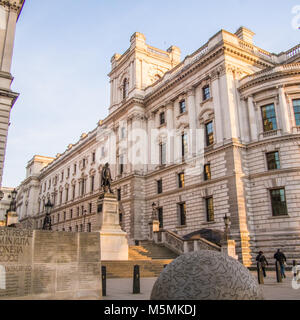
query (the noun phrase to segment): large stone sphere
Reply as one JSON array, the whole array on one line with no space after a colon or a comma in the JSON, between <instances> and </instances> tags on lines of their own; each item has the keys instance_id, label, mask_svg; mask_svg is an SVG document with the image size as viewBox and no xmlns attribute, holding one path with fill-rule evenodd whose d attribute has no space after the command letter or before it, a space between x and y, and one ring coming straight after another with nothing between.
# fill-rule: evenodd
<instances>
[{"instance_id":1,"label":"large stone sphere","mask_svg":"<svg viewBox=\"0 0 300 320\"><path fill-rule=\"evenodd\" d=\"M208 251L205 250L201 251L189 253L180 256L166 267L159 276L153 287L150 300L258 300L263 299L262 293L256 278L238 261L224 254L214 251Z\"/></svg>"}]
</instances>

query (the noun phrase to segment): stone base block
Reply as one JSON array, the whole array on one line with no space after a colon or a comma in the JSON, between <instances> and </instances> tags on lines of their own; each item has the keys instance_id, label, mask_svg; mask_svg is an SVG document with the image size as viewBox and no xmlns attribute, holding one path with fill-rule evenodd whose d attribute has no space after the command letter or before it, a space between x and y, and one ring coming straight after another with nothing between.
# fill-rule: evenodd
<instances>
[{"instance_id":1,"label":"stone base block","mask_svg":"<svg viewBox=\"0 0 300 320\"><path fill-rule=\"evenodd\" d=\"M101 230L100 233L101 258L101 261L106 260L128 260L128 244L127 235L126 233L122 231L110 230Z\"/></svg>"}]
</instances>

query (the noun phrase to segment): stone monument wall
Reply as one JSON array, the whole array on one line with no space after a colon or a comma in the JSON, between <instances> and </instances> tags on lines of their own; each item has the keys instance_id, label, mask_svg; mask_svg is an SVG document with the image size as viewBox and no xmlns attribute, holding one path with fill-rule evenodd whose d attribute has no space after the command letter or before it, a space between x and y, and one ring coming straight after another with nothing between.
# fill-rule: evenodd
<instances>
[{"instance_id":1,"label":"stone monument wall","mask_svg":"<svg viewBox=\"0 0 300 320\"><path fill-rule=\"evenodd\" d=\"M0 299L101 299L101 274L100 251L100 237L99 233L79 233L46 231L21 229L0 227Z\"/></svg>"}]
</instances>

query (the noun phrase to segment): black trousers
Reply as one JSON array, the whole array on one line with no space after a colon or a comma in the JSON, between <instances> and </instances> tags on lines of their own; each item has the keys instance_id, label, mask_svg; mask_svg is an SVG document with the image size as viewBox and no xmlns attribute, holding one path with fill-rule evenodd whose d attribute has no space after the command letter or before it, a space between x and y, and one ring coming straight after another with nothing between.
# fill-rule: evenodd
<instances>
[{"instance_id":1,"label":"black trousers","mask_svg":"<svg viewBox=\"0 0 300 320\"><path fill-rule=\"evenodd\" d=\"M263 276L266 277L266 269L267 268L263 267L262 266Z\"/></svg>"}]
</instances>

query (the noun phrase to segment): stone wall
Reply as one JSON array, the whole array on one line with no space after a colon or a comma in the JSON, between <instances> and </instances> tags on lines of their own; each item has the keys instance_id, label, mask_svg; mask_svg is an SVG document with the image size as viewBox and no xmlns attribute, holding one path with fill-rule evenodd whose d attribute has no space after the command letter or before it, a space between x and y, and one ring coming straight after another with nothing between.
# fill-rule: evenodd
<instances>
[{"instance_id":1,"label":"stone wall","mask_svg":"<svg viewBox=\"0 0 300 320\"><path fill-rule=\"evenodd\" d=\"M99 233L79 233L30 230L0 227L0 299L101 299L101 274L100 251L100 240Z\"/></svg>"}]
</instances>

